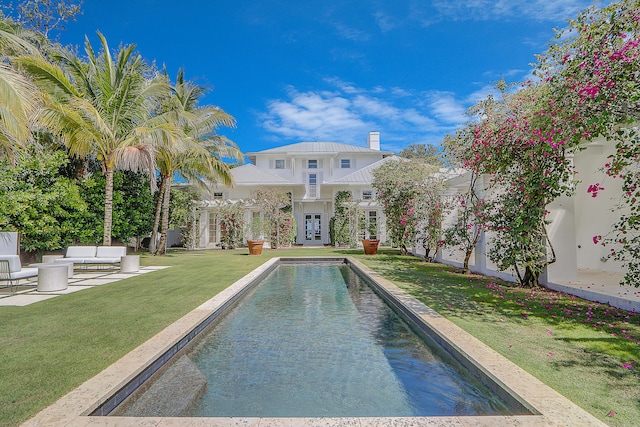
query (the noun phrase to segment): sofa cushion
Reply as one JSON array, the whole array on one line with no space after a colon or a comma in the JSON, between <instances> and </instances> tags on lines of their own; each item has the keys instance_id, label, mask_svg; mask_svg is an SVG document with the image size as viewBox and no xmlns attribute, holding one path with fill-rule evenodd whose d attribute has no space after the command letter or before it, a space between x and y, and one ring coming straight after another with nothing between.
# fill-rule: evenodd
<instances>
[{"instance_id":1,"label":"sofa cushion","mask_svg":"<svg viewBox=\"0 0 640 427\"><path fill-rule=\"evenodd\" d=\"M18 272L22 269L20 258L18 255L0 255L0 259L9 261L9 270L12 274L14 272Z\"/></svg>"},{"instance_id":2,"label":"sofa cushion","mask_svg":"<svg viewBox=\"0 0 640 427\"><path fill-rule=\"evenodd\" d=\"M120 257L126 255L126 247L122 246L98 246L95 257L100 258L110 258L112 259L116 257L117 261L110 261L113 262L120 262Z\"/></svg>"},{"instance_id":3,"label":"sofa cushion","mask_svg":"<svg viewBox=\"0 0 640 427\"><path fill-rule=\"evenodd\" d=\"M96 256L96 246L69 246L66 252L65 257L70 258L88 258Z\"/></svg>"},{"instance_id":4,"label":"sofa cushion","mask_svg":"<svg viewBox=\"0 0 640 427\"><path fill-rule=\"evenodd\" d=\"M76 264L88 263L91 262L86 260L94 260L95 258L69 257L64 257L66 258L54 259L54 263L57 263L72 262Z\"/></svg>"},{"instance_id":5,"label":"sofa cushion","mask_svg":"<svg viewBox=\"0 0 640 427\"><path fill-rule=\"evenodd\" d=\"M19 271L10 273L11 277L13 280L26 278L30 277L34 277L38 275L38 268L32 267L27 267L23 268Z\"/></svg>"}]
</instances>

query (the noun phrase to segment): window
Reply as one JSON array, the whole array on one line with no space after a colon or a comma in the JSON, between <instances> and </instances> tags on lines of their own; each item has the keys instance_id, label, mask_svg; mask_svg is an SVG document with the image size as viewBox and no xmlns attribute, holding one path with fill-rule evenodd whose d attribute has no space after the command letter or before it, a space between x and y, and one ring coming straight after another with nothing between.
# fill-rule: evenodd
<instances>
[{"instance_id":1,"label":"window","mask_svg":"<svg viewBox=\"0 0 640 427\"><path fill-rule=\"evenodd\" d=\"M347 169L351 168L351 159L341 159L340 164L342 169Z\"/></svg>"},{"instance_id":2,"label":"window","mask_svg":"<svg viewBox=\"0 0 640 427\"><path fill-rule=\"evenodd\" d=\"M213 199L223 199L223 193L221 192L214 192L213 195Z\"/></svg>"},{"instance_id":3,"label":"window","mask_svg":"<svg viewBox=\"0 0 640 427\"><path fill-rule=\"evenodd\" d=\"M218 242L218 232L217 234L218 226L218 219L216 214L211 212L209 214L209 244L213 244Z\"/></svg>"},{"instance_id":4,"label":"window","mask_svg":"<svg viewBox=\"0 0 640 427\"><path fill-rule=\"evenodd\" d=\"M317 174L313 173L314 174L309 174L309 185L316 185L317 183Z\"/></svg>"},{"instance_id":5,"label":"window","mask_svg":"<svg viewBox=\"0 0 640 427\"><path fill-rule=\"evenodd\" d=\"M372 200L372 190L363 190L362 193L362 200Z\"/></svg>"},{"instance_id":6,"label":"window","mask_svg":"<svg viewBox=\"0 0 640 427\"><path fill-rule=\"evenodd\" d=\"M368 235L367 238L372 239L377 239L377 212L375 211L369 211L368 213L366 234Z\"/></svg>"},{"instance_id":7,"label":"window","mask_svg":"<svg viewBox=\"0 0 640 427\"><path fill-rule=\"evenodd\" d=\"M317 169L318 167L318 160L308 160L308 168L311 169Z\"/></svg>"},{"instance_id":8,"label":"window","mask_svg":"<svg viewBox=\"0 0 640 427\"><path fill-rule=\"evenodd\" d=\"M283 159L276 159L275 162L275 169L285 169L285 160Z\"/></svg>"}]
</instances>

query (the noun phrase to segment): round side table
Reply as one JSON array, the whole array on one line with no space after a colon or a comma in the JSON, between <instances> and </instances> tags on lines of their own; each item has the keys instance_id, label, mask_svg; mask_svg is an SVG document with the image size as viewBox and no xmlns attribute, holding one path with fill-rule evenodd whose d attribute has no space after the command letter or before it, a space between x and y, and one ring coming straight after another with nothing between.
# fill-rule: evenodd
<instances>
[{"instance_id":1,"label":"round side table","mask_svg":"<svg viewBox=\"0 0 640 427\"><path fill-rule=\"evenodd\" d=\"M38 266L38 278L37 291L42 292L48 292L64 290L68 288L68 266L65 264L42 264Z\"/></svg>"},{"instance_id":2,"label":"round side table","mask_svg":"<svg viewBox=\"0 0 640 427\"><path fill-rule=\"evenodd\" d=\"M140 265L140 255L127 255L121 257L120 267L120 271L124 273L138 272Z\"/></svg>"}]
</instances>

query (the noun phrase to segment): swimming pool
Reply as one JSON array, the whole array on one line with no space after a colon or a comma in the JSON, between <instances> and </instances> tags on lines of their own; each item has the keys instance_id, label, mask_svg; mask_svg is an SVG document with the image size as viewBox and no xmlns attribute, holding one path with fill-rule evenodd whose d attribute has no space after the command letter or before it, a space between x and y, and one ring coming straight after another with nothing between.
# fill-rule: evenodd
<instances>
[{"instance_id":1,"label":"swimming pool","mask_svg":"<svg viewBox=\"0 0 640 427\"><path fill-rule=\"evenodd\" d=\"M146 392L137 392L113 413L120 416L257 417L413 417L420 416L532 414L514 399L504 401L426 334L417 334L407 320L397 313L352 269L343 263L280 264L222 317L200 334L197 340L182 351L176 367L166 368L155 384L145 385Z\"/></svg>"},{"instance_id":2,"label":"swimming pool","mask_svg":"<svg viewBox=\"0 0 640 427\"><path fill-rule=\"evenodd\" d=\"M39 427L45 425L64 425L137 427L141 425L194 427L199 426L303 426L326 427L344 426L377 427L393 425L431 426L436 425L479 425L496 427L522 425L533 427L554 425L605 426L602 422L445 318L406 293L355 258L349 257L316 257L312 258L272 258L176 321L95 376L80 385L23 423L22 427ZM430 337L504 400L523 407L531 413L523 415L409 417L324 417L320 418L216 417L133 417L115 416L111 413L116 406L145 385L147 379L160 373L167 362L179 355L186 346L257 283L279 265L298 261L337 261L347 264L365 278L366 282L384 296L385 301L411 323L420 334ZM107 420L101 416L111 414Z\"/></svg>"}]
</instances>

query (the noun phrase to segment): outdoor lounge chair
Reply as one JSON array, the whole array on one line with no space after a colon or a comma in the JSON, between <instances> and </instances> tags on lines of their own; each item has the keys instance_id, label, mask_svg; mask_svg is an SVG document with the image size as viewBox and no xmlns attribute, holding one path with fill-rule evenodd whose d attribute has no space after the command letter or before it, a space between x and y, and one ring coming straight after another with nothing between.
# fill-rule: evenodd
<instances>
[{"instance_id":1,"label":"outdoor lounge chair","mask_svg":"<svg viewBox=\"0 0 640 427\"><path fill-rule=\"evenodd\" d=\"M16 287L20 279L38 276L38 272L37 268L22 268L19 252L19 234L16 232L0 232L0 282L9 282L10 293Z\"/></svg>"}]
</instances>

